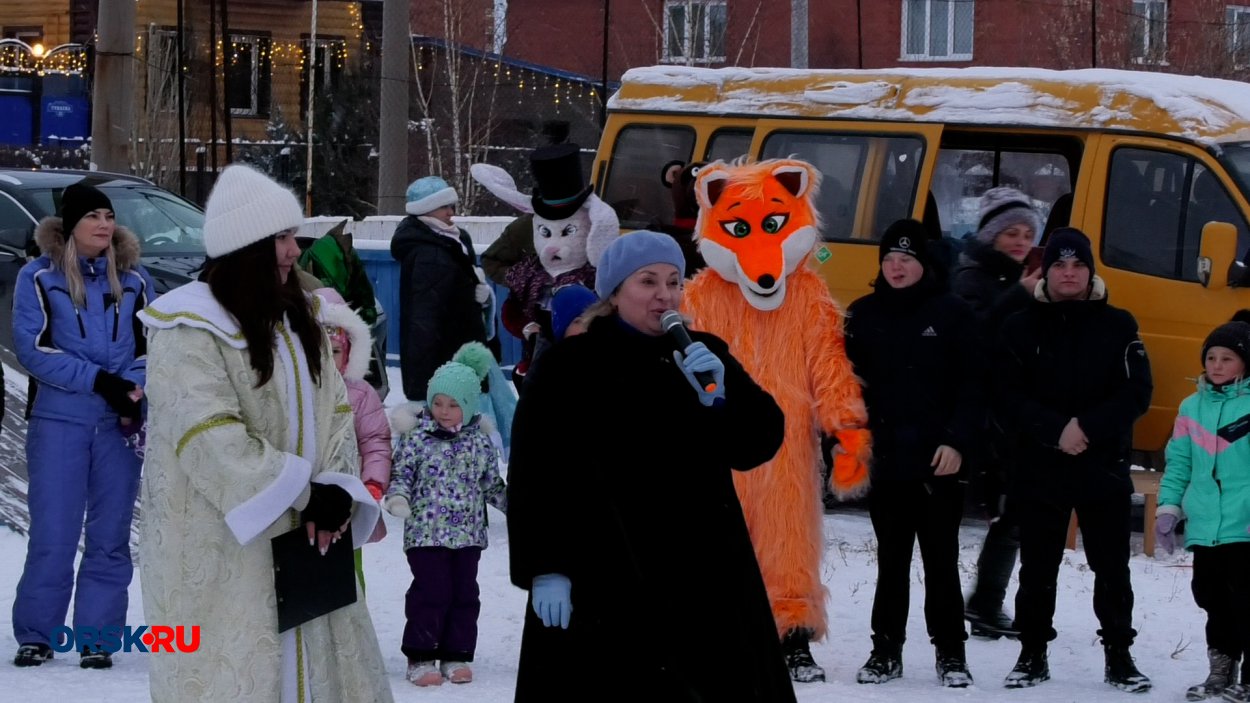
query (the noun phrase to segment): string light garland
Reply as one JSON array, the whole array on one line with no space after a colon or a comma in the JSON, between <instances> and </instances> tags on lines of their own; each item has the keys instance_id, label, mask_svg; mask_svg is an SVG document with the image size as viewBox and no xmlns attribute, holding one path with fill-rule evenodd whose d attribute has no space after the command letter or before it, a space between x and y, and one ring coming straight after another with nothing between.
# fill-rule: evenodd
<instances>
[{"instance_id":1,"label":"string light garland","mask_svg":"<svg viewBox=\"0 0 1250 703\"><path fill-rule=\"evenodd\" d=\"M0 42L0 74L24 74L41 76L49 74L56 75L76 75L85 73L87 66L87 51L85 46L78 44L63 44L48 51L41 56L37 56L33 48L18 39L7 39Z\"/></svg>"}]
</instances>

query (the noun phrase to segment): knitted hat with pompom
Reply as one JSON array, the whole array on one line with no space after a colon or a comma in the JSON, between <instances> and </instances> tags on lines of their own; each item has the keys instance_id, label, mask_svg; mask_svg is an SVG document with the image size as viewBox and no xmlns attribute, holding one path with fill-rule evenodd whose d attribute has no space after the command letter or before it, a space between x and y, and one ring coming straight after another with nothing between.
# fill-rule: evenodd
<instances>
[{"instance_id":1,"label":"knitted hat with pompom","mask_svg":"<svg viewBox=\"0 0 1250 703\"><path fill-rule=\"evenodd\" d=\"M462 408L465 423L476 415L482 390L481 386L495 361L489 349L479 342L469 342L461 347L453 356L452 361L445 363L436 370L428 385L427 398L427 407L433 407L435 395L445 395L453 399Z\"/></svg>"}]
</instances>

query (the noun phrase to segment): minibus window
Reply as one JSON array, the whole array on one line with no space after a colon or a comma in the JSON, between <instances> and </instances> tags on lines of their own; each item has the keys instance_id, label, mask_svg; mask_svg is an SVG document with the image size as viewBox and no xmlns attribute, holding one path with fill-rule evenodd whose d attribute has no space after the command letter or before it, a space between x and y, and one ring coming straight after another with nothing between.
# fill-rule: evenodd
<instances>
[{"instance_id":1,"label":"minibus window","mask_svg":"<svg viewBox=\"0 0 1250 703\"><path fill-rule=\"evenodd\" d=\"M1150 275L1197 282L1197 260L1200 251L1202 229L1209 221L1230 223L1237 229L1239 260L1244 261L1250 244L1250 225L1216 172L1189 156L1145 149L1123 148L1113 153L1108 187L1102 258L1108 265Z\"/></svg>"},{"instance_id":2,"label":"minibus window","mask_svg":"<svg viewBox=\"0 0 1250 703\"><path fill-rule=\"evenodd\" d=\"M749 153L753 135L753 130L727 129L721 129L713 133L709 139L705 153L704 160L709 162L717 160L731 161Z\"/></svg>"},{"instance_id":3,"label":"minibus window","mask_svg":"<svg viewBox=\"0 0 1250 703\"><path fill-rule=\"evenodd\" d=\"M980 217L979 207L981 196L989 189L998 186L1011 186L1028 195L1043 221L1047 220L1052 205L1071 190L1071 165L1067 155L1056 152L1027 152L996 149L967 149L943 148L938 155L932 187L945 237L964 239L975 235Z\"/></svg>"},{"instance_id":4,"label":"minibus window","mask_svg":"<svg viewBox=\"0 0 1250 703\"><path fill-rule=\"evenodd\" d=\"M673 207L670 190L662 183L661 170L666 163L675 160L687 161L691 158L696 138L695 130L685 126L652 124L654 125L630 125L623 128L617 135L603 188L603 200L616 209L623 229L644 229L672 223Z\"/></svg>"},{"instance_id":5,"label":"minibus window","mask_svg":"<svg viewBox=\"0 0 1250 703\"><path fill-rule=\"evenodd\" d=\"M769 134L763 144L761 159L794 157L809 162L821 171L823 179L815 202L824 222L822 236L827 241L851 240L869 241L878 239L884 225L910 216L916 192L918 171L923 158L924 142L920 137L887 135L776 131Z\"/></svg>"}]
</instances>

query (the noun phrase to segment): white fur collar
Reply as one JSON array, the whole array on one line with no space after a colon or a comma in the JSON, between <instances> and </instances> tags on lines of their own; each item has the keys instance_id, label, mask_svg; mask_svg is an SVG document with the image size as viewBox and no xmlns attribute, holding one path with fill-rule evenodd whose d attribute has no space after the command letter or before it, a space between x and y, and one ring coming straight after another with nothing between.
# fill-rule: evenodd
<instances>
[{"instance_id":1,"label":"white fur collar","mask_svg":"<svg viewBox=\"0 0 1250 703\"><path fill-rule=\"evenodd\" d=\"M246 349L247 343L236 320L214 297L208 284L200 281L192 281L159 297L139 314L140 320L148 327L155 329L168 329L181 325L207 330L236 349Z\"/></svg>"}]
</instances>

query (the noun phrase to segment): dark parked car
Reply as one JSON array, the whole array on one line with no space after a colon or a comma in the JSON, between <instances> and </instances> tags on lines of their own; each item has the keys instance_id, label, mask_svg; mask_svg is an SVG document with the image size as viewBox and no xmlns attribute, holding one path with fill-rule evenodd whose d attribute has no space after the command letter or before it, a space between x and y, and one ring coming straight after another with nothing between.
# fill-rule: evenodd
<instances>
[{"instance_id":1,"label":"dark parked car","mask_svg":"<svg viewBox=\"0 0 1250 703\"><path fill-rule=\"evenodd\" d=\"M203 240L203 212L194 204L141 178L119 174L65 170L41 171L0 169L0 347L5 363L20 368L12 352L12 295L18 272L30 257L39 255L33 237L37 223L44 217L57 211L64 188L85 178L108 195L114 207L117 222L134 232L141 242L142 262L157 284L157 292L161 293L190 281L197 275L205 260ZM386 317L379 304L379 319L372 329L375 346L368 379L384 399L389 389L385 371Z\"/></svg>"}]
</instances>

